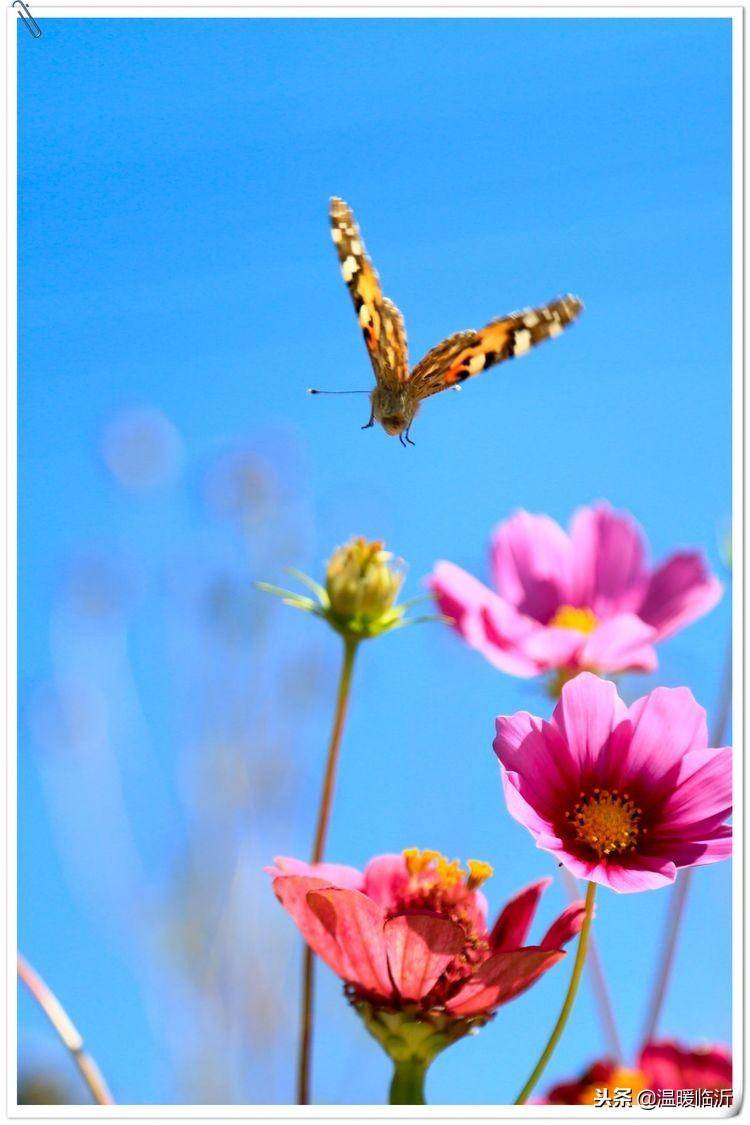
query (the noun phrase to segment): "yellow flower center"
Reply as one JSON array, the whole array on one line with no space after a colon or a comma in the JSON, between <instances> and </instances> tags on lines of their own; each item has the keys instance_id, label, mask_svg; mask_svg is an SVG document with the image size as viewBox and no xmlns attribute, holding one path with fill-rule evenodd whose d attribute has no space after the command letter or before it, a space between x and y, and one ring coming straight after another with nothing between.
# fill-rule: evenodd
<instances>
[{"instance_id":1,"label":"yellow flower center","mask_svg":"<svg viewBox=\"0 0 750 1125\"><path fill-rule=\"evenodd\" d=\"M645 1075L639 1070L622 1067L616 1067L606 1081L600 1081L584 1088L581 1092L579 1099L579 1104L586 1105L592 1105L596 1103L597 1097L597 1092L603 1089L607 1089L610 1097L614 1096L614 1092L618 1089L630 1092L634 1101L641 1091L647 1088L648 1081Z\"/></svg>"},{"instance_id":2,"label":"yellow flower center","mask_svg":"<svg viewBox=\"0 0 750 1125\"><path fill-rule=\"evenodd\" d=\"M571 629L586 635L591 634L596 628L598 624L598 619L591 609L584 607L576 607L569 605L562 605L558 609L549 623L551 627Z\"/></svg>"},{"instance_id":3,"label":"yellow flower center","mask_svg":"<svg viewBox=\"0 0 750 1125\"><path fill-rule=\"evenodd\" d=\"M448 889L464 884L468 890L474 890L493 875L493 867L484 861L467 860L468 874L458 860L448 860L443 854L433 850L422 850L415 848L407 848L403 852L409 874L414 878L425 875L433 878L436 885Z\"/></svg>"},{"instance_id":4,"label":"yellow flower center","mask_svg":"<svg viewBox=\"0 0 750 1125\"><path fill-rule=\"evenodd\" d=\"M637 807L627 793L620 794L616 789L611 790L595 788L590 794L580 793L580 799L571 811L566 812L566 816L577 839L592 848L600 858L634 850L640 832L645 832L640 823L642 809Z\"/></svg>"}]
</instances>

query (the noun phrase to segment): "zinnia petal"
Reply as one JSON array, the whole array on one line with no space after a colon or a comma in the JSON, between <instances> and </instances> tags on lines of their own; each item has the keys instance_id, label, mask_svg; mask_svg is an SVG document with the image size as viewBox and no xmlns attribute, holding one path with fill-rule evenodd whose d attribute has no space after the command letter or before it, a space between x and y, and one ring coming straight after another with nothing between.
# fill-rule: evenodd
<instances>
[{"instance_id":1,"label":"zinnia petal","mask_svg":"<svg viewBox=\"0 0 750 1125\"><path fill-rule=\"evenodd\" d=\"M421 1000L433 987L450 962L466 945L466 937L461 927L447 919L425 914L398 915L385 923L385 939L389 966L394 985L403 999L414 1001Z\"/></svg>"},{"instance_id":2,"label":"zinnia petal","mask_svg":"<svg viewBox=\"0 0 750 1125\"><path fill-rule=\"evenodd\" d=\"M403 854L384 854L374 858L366 865L363 873L364 883L362 889L365 894L387 910L396 902L408 883L408 874Z\"/></svg>"},{"instance_id":3,"label":"zinnia petal","mask_svg":"<svg viewBox=\"0 0 750 1125\"><path fill-rule=\"evenodd\" d=\"M586 912L585 900L576 900L567 906L548 929L540 944L541 949L560 949L579 933L582 927Z\"/></svg>"},{"instance_id":4,"label":"zinnia petal","mask_svg":"<svg viewBox=\"0 0 750 1125\"><path fill-rule=\"evenodd\" d=\"M361 892L328 887L310 891L307 896L308 906L338 947L345 966L344 979L368 991L387 997L392 995L384 937L385 911Z\"/></svg>"},{"instance_id":5,"label":"zinnia petal","mask_svg":"<svg viewBox=\"0 0 750 1125\"><path fill-rule=\"evenodd\" d=\"M542 894L552 881L551 877L545 877L524 888L509 900L497 919L490 936L490 948L495 952L517 949L523 945L532 923Z\"/></svg>"},{"instance_id":6,"label":"zinnia petal","mask_svg":"<svg viewBox=\"0 0 750 1125\"><path fill-rule=\"evenodd\" d=\"M325 880L303 875L283 875L274 879L273 888L278 900L293 918L306 942L336 974L346 979L349 968L349 963L330 930L323 925L315 913L311 910L307 900L308 891L327 889L331 886Z\"/></svg>"},{"instance_id":7,"label":"zinnia petal","mask_svg":"<svg viewBox=\"0 0 750 1125\"><path fill-rule=\"evenodd\" d=\"M544 950L533 947L495 954L482 964L474 975L445 1006L455 1015L468 1016L488 1012L518 995L531 985L545 972L565 956L561 950Z\"/></svg>"},{"instance_id":8,"label":"zinnia petal","mask_svg":"<svg viewBox=\"0 0 750 1125\"><path fill-rule=\"evenodd\" d=\"M310 864L294 857L276 856L274 860L274 866L265 867L265 872L274 876L288 874L305 875L326 880L327 885L362 890L364 882L363 873L350 866L326 863Z\"/></svg>"}]
</instances>

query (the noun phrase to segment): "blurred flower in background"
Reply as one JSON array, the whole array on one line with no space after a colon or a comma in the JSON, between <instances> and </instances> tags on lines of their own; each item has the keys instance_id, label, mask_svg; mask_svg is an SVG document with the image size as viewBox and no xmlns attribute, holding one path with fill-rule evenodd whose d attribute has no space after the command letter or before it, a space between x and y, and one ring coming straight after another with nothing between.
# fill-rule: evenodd
<instances>
[{"instance_id":1,"label":"blurred flower in background","mask_svg":"<svg viewBox=\"0 0 750 1125\"><path fill-rule=\"evenodd\" d=\"M25 728L37 753L20 759L21 785L33 769L41 783L58 858L69 888L90 917L106 949L129 965L165 1061L164 1102L230 1104L288 1100L288 1070L280 1029L288 1015L277 989L293 940L268 895L262 864L271 835L295 845L295 824L305 827L304 798L310 756L303 746L326 669L317 644L291 642L275 618L281 609L251 587L261 568L303 559L309 548L310 519L298 453L288 436L273 434L219 449L201 464L191 462L175 425L161 411L148 407L121 412L106 425L99 448L111 481L123 493L110 542L76 544L66 559L54 560L47 673L21 685ZM61 1092L37 1078L27 1080L24 1096L38 1104L57 1104ZM30 1047L21 1024L18 1051L23 1062ZM65 1101L89 1100L76 1085ZM20 931L30 924L20 901Z\"/></svg>"},{"instance_id":2,"label":"blurred flower in background","mask_svg":"<svg viewBox=\"0 0 750 1125\"><path fill-rule=\"evenodd\" d=\"M682 1090L727 1090L732 1088L732 1062L730 1049L722 1044L695 1046L686 1045L674 1040L659 1040L645 1045L632 1068L619 1066L610 1060L598 1060L586 1069L578 1078L557 1084L549 1090L541 1104L576 1105L593 1105L596 1100L597 1090L608 1089L611 1094L617 1087L632 1091L634 1101L639 1091L646 1089L658 1092Z\"/></svg>"},{"instance_id":3,"label":"blurred flower in background","mask_svg":"<svg viewBox=\"0 0 750 1125\"><path fill-rule=\"evenodd\" d=\"M18 1079L17 1105L53 1105L76 1104L76 1099L72 1094L68 1083L59 1076L53 1068L34 1067L23 1070Z\"/></svg>"},{"instance_id":4,"label":"blurred flower in background","mask_svg":"<svg viewBox=\"0 0 750 1125\"><path fill-rule=\"evenodd\" d=\"M172 484L181 472L184 456L182 443L176 428L166 415L154 408L145 407L121 412L105 428L101 446L104 462L119 485L128 491L145 492Z\"/></svg>"},{"instance_id":5,"label":"blurred flower in background","mask_svg":"<svg viewBox=\"0 0 750 1125\"><path fill-rule=\"evenodd\" d=\"M723 586L710 572L698 551L678 551L652 570L647 561L647 543L642 529L628 513L615 511L605 502L575 512L568 534L551 517L520 511L496 527L490 548L494 591L451 562L438 562L429 581L441 612L452 619L462 637L502 671L525 678L557 671L557 695L561 683L581 669L610 674L633 670L649 672L657 668L656 644L712 609L721 597Z\"/></svg>"}]
</instances>

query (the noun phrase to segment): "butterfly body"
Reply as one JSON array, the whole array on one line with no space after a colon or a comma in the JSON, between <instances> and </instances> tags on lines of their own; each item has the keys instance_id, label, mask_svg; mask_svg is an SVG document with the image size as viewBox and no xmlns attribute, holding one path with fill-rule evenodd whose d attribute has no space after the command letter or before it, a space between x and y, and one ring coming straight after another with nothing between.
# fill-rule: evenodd
<instances>
[{"instance_id":1,"label":"butterfly body","mask_svg":"<svg viewBox=\"0 0 750 1125\"><path fill-rule=\"evenodd\" d=\"M394 388L384 385L376 385L371 394L371 418L380 423L384 430L391 436L397 436L402 433L407 432L419 408L419 400L415 400L409 392L408 384L399 388Z\"/></svg>"},{"instance_id":2,"label":"butterfly body","mask_svg":"<svg viewBox=\"0 0 750 1125\"><path fill-rule=\"evenodd\" d=\"M330 210L332 238L338 254L342 276L350 292L377 382L371 394L371 416L366 428L378 421L388 434L410 442L409 429L423 400L443 390L458 386L467 379L494 365L523 354L542 341L560 334L582 311L583 306L579 299L568 294L536 308L528 308L491 322L482 329L458 332L438 344L413 368L409 368L406 334L402 315L394 303L383 295L377 272L367 254L358 226L348 205L338 198L332 198Z\"/></svg>"}]
</instances>

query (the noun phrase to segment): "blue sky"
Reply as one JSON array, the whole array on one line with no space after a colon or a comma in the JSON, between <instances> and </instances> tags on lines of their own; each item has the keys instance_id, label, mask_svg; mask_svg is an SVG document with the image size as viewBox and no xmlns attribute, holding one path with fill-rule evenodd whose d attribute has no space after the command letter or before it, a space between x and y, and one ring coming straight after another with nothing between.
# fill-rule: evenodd
<instances>
[{"instance_id":1,"label":"blue sky","mask_svg":"<svg viewBox=\"0 0 750 1125\"><path fill-rule=\"evenodd\" d=\"M336 642L316 621L259 602L252 579L281 580L287 562L319 575L330 549L354 532L385 539L408 563L410 594L440 557L485 576L490 529L519 506L566 521L575 507L604 496L641 520L657 559L678 546L702 546L716 568L730 509L730 23L727 19L263 20L45 19L41 42L19 32L19 97L20 945L62 995L123 1103L185 1099L172 1060L192 1056L185 988L157 966L152 923L186 847L185 762L200 763L194 719L200 693L202 734L218 741L229 710L239 706L246 732L275 692L287 749L268 797L234 827L250 887L232 918L237 973L249 973L242 942L264 951L274 1032L273 1069L256 1043L257 1078L238 1100L291 1100L297 944L258 870L273 854L308 851L336 666ZM490 742L496 713L549 707L535 687L500 675L436 624L387 637L361 652L328 855L353 865L412 844L492 861L491 906L554 867L504 811ZM327 198L336 193L352 203L387 293L403 308L414 361L443 336L570 290L583 298L587 312L560 340L428 403L414 425L415 449L368 429L365 398L309 399L307 386L369 387L370 368L327 233ZM431 1102L508 1102L524 1079L549 1029L568 975L565 965L434 1064L427 1093ZM730 868L700 868L661 1030L686 1040L730 1037ZM625 1043L636 1047L668 893L601 897L596 927ZM383 1100L388 1062L362 1032L327 969L321 973L314 1095L320 1103ZM629 699L657 683L685 684L712 711L731 618L728 595L710 616L663 645L658 674L622 685ZM195 622L196 593L218 573L232 578L229 610L263 621L263 660L226 658ZM212 471L244 449L277 484L260 521L237 528L210 511ZM154 487L122 488L106 462L114 420L146 408L167 467ZM577 1071L603 1049L588 990L548 1071L550 1080ZM82 620L74 577L91 557L130 592L115 613ZM69 1071L39 1017L23 997L20 1039L25 1058ZM289 651L300 655L293 679L273 678ZM259 738L252 759L273 771L273 749ZM68 693L66 733L59 733L54 701ZM557 885L544 902L544 924L564 900Z\"/></svg>"}]
</instances>

